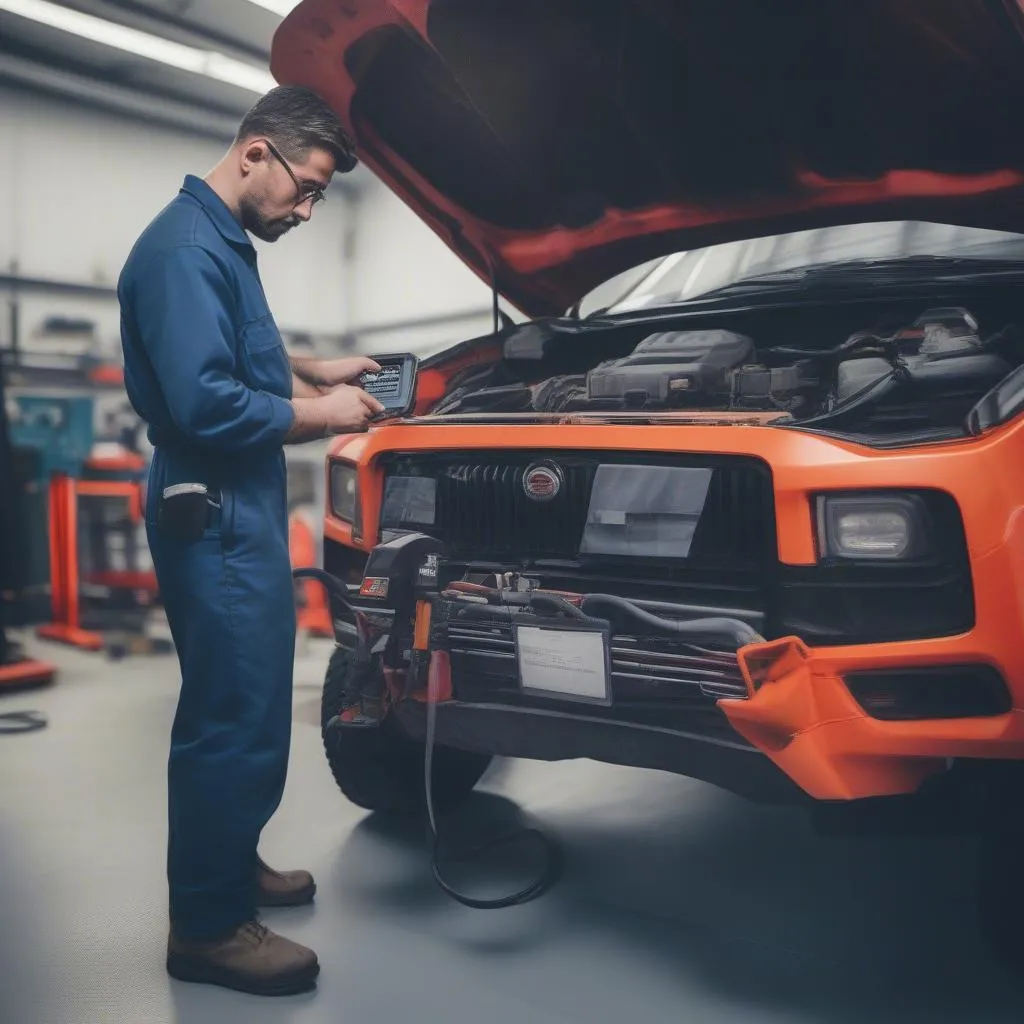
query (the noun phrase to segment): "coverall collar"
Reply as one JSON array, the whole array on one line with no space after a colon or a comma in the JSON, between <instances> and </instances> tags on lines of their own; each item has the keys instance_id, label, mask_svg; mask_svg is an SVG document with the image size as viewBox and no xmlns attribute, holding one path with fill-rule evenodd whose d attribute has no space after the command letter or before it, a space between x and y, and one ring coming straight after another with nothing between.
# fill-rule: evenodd
<instances>
[{"instance_id":1,"label":"coverall collar","mask_svg":"<svg viewBox=\"0 0 1024 1024\"><path fill-rule=\"evenodd\" d=\"M224 202L204 180L194 175L186 175L181 190L193 196L203 207L218 230L227 241L252 248L251 240Z\"/></svg>"}]
</instances>

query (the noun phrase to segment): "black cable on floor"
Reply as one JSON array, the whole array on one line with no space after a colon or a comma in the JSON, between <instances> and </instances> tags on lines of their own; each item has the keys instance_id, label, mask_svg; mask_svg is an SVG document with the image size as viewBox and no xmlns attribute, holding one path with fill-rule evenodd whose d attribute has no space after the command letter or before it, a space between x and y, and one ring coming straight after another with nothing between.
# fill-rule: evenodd
<instances>
[{"instance_id":1,"label":"black cable on floor","mask_svg":"<svg viewBox=\"0 0 1024 1024\"><path fill-rule=\"evenodd\" d=\"M27 711L0 713L0 734L18 734L38 731L47 727L48 719L38 711L32 710Z\"/></svg>"},{"instance_id":2,"label":"black cable on floor","mask_svg":"<svg viewBox=\"0 0 1024 1024\"><path fill-rule=\"evenodd\" d=\"M531 839L540 846L544 860L544 867L536 879L519 891L508 896L488 899L470 897L459 891L442 877L440 865L440 833L435 815L432 792L433 756L436 732L437 696L428 681L427 718L424 764L424 783L429 826L432 834L431 866L435 882L447 894L461 904L472 909L503 909L528 903L546 893L555 883L560 875L561 863L560 851L550 837L536 829L519 829L462 852L460 860L467 861L487 851L514 842Z\"/></svg>"},{"instance_id":3,"label":"black cable on floor","mask_svg":"<svg viewBox=\"0 0 1024 1024\"><path fill-rule=\"evenodd\" d=\"M465 861L486 851L516 841L532 839L540 844L546 865L537 879L513 895L492 899L480 899L468 896L460 892L443 878L440 868L440 834L434 810L432 781L438 695L433 675L428 674L427 726L424 759L424 785L429 827L432 835L431 866L434 879L443 891L462 905L476 909L500 909L524 904L537 898L549 890L559 877L561 868L560 851L550 838L537 829L521 829L462 852L460 859ZM314 579L326 588L332 604L332 615L337 621L341 610L354 613L342 584L324 570L309 567L293 570L293 579Z\"/></svg>"}]
</instances>

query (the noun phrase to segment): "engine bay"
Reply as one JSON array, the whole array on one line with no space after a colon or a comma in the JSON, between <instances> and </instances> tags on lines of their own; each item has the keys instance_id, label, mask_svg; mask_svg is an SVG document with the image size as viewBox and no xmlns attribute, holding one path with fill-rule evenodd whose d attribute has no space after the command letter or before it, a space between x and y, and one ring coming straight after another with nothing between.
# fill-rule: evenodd
<instances>
[{"instance_id":1,"label":"engine bay","mask_svg":"<svg viewBox=\"0 0 1024 1024\"><path fill-rule=\"evenodd\" d=\"M1000 301L950 306L903 302L888 309L865 309L855 304L830 310L757 310L705 320L652 320L622 324L561 321L526 325L507 338L501 363L467 371L431 411L435 417L474 414L572 414L718 412L775 413L772 421L866 435L961 431L970 410L1024 360L1024 334Z\"/></svg>"}]
</instances>

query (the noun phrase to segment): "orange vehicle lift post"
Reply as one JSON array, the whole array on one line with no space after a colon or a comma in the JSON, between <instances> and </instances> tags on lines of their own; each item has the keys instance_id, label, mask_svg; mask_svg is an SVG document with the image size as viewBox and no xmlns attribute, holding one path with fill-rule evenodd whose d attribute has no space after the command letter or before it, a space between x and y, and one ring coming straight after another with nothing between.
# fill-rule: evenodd
<instances>
[{"instance_id":1,"label":"orange vehicle lift post","mask_svg":"<svg viewBox=\"0 0 1024 1024\"><path fill-rule=\"evenodd\" d=\"M137 481L79 480L63 473L55 473L51 479L49 489L49 535L50 569L53 621L37 628L37 635L45 639L75 646L96 652L104 648L101 634L81 628L79 591L80 579L78 556L78 498L86 496L127 498L129 505L129 515L134 523L142 522L142 483ZM141 589L152 586L149 574L141 574L146 578L134 581ZM125 579L114 581L128 586L133 581Z\"/></svg>"},{"instance_id":2,"label":"orange vehicle lift post","mask_svg":"<svg viewBox=\"0 0 1024 1024\"><path fill-rule=\"evenodd\" d=\"M298 589L297 628L312 636L334 638L334 625L326 594L322 585L314 579L297 580ZM307 519L299 512L293 512L289 519L289 546L292 569L315 567L318 563L314 533Z\"/></svg>"}]
</instances>

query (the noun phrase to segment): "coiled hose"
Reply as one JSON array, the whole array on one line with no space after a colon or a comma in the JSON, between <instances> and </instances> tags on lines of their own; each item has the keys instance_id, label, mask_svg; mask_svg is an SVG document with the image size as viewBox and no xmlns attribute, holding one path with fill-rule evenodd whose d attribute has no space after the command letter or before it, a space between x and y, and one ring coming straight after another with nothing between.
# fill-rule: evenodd
<instances>
[{"instance_id":1,"label":"coiled hose","mask_svg":"<svg viewBox=\"0 0 1024 1024\"><path fill-rule=\"evenodd\" d=\"M511 842L524 839L532 839L539 843L545 866L535 879L519 891L504 897L488 899L471 897L459 891L443 877L440 865L441 832L436 817L433 798L433 759L436 737L436 720L439 695L436 681L431 672L428 676L427 722L424 749L424 792L431 836L431 868L435 882L444 892L463 905L475 909L499 909L525 904L545 893L558 879L561 869L560 851L550 838L537 829L522 829L510 834L505 834L461 854L461 859L465 860ZM338 611L343 610L354 616L355 612L340 581L323 570L315 568L303 568L292 571L295 579L313 579L321 583L328 592L334 618L339 617ZM579 614L578 609L563 602Z\"/></svg>"}]
</instances>

